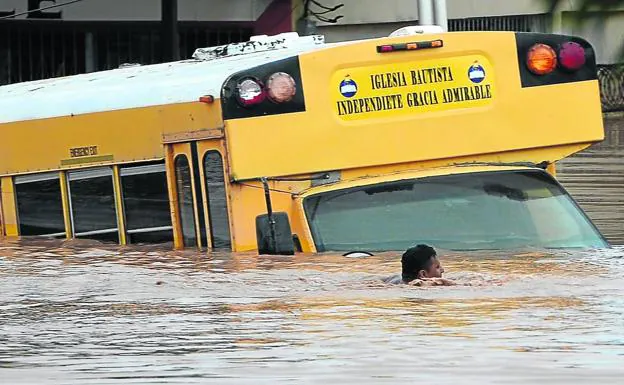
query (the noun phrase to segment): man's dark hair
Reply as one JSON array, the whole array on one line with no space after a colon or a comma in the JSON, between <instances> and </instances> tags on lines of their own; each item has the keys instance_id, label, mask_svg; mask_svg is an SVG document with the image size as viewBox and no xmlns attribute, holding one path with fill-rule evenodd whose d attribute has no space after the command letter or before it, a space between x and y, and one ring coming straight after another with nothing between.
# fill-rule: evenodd
<instances>
[{"instance_id":1,"label":"man's dark hair","mask_svg":"<svg viewBox=\"0 0 624 385\"><path fill-rule=\"evenodd\" d=\"M430 246L423 244L417 244L419 245L407 249L402 256L402 278L404 282L409 282L417 278L419 270L426 270L431 267L433 257L436 257L436 251Z\"/></svg>"}]
</instances>

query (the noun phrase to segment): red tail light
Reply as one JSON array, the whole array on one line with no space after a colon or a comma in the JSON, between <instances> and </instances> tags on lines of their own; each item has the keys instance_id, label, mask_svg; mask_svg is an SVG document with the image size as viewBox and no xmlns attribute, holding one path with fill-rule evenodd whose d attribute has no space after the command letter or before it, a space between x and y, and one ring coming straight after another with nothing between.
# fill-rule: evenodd
<instances>
[{"instance_id":1,"label":"red tail light","mask_svg":"<svg viewBox=\"0 0 624 385\"><path fill-rule=\"evenodd\" d=\"M579 69L585 65L586 59L585 50L580 44L573 42L567 42L562 44L559 50L559 61L561 66L568 70L575 71Z\"/></svg>"}]
</instances>

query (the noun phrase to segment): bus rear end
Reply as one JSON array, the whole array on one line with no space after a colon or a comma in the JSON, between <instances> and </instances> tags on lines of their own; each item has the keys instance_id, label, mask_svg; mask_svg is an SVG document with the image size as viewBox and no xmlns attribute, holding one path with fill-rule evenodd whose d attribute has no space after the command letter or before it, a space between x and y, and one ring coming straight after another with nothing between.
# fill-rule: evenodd
<instances>
[{"instance_id":1,"label":"bus rear end","mask_svg":"<svg viewBox=\"0 0 624 385\"><path fill-rule=\"evenodd\" d=\"M542 247L601 247L607 244L591 222L553 177L555 162L602 140L604 135L593 47L580 38L562 35L500 32L463 32L385 38L341 44L299 55L237 73L223 85L222 104L233 183L259 183L260 178L272 179L273 192L288 191L292 199L277 198L274 210L287 212L303 251L348 250L396 250L421 241L452 249ZM244 88L255 82L260 93L276 94L270 87L276 77L286 79L292 90L292 97L279 100L269 97L242 104ZM262 212L247 211L238 217L250 222ZM249 244L253 238L241 234L238 239ZM319 175L331 175L325 182L314 179Z\"/></svg>"}]
</instances>

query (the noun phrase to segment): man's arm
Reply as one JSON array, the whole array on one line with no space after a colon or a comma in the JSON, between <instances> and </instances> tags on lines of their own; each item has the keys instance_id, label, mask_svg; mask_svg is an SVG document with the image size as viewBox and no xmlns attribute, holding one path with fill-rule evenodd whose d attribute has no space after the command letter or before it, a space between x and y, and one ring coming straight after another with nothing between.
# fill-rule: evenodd
<instances>
[{"instance_id":1,"label":"man's arm","mask_svg":"<svg viewBox=\"0 0 624 385\"><path fill-rule=\"evenodd\" d=\"M410 282L409 281L409 285L416 286L452 286L457 285L455 282L448 279L442 278L420 278L422 279L417 279Z\"/></svg>"}]
</instances>

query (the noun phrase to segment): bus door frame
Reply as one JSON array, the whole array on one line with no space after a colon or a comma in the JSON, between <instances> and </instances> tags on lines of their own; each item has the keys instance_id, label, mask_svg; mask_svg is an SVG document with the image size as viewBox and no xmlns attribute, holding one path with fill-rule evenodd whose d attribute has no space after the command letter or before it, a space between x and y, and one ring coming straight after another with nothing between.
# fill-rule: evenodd
<instances>
[{"instance_id":1,"label":"bus door frame","mask_svg":"<svg viewBox=\"0 0 624 385\"><path fill-rule=\"evenodd\" d=\"M12 176L2 176L0 179L0 210L2 210L1 217L2 215L1 221L2 227L0 230L0 234L9 237L19 236L19 225L17 213L17 203L15 197L15 188Z\"/></svg>"},{"instance_id":2,"label":"bus door frame","mask_svg":"<svg viewBox=\"0 0 624 385\"><path fill-rule=\"evenodd\" d=\"M0 177L0 238L5 236L4 219L3 207L2 200L2 190L3 192L1 179Z\"/></svg>"},{"instance_id":3,"label":"bus door frame","mask_svg":"<svg viewBox=\"0 0 624 385\"><path fill-rule=\"evenodd\" d=\"M208 205L208 193L206 189L205 176L203 161L205 154L209 151L216 150L221 154L224 167L224 174L228 210L230 211L228 173L227 158L223 128L204 130L194 133L186 133L163 135L163 142L165 149L165 163L172 223L174 231L174 248L179 249L195 247L201 249L211 248L212 243L211 234L211 226ZM185 245L181 217L181 210L179 202L176 168L176 160L180 155L184 155L188 162L190 174L193 206L193 220L196 240L195 245Z\"/></svg>"},{"instance_id":4,"label":"bus door frame","mask_svg":"<svg viewBox=\"0 0 624 385\"><path fill-rule=\"evenodd\" d=\"M225 143L223 139L205 139L197 142L198 160L199 171L201 182L202 202L204 213L204 218L206 218L206 227L203 229L206 233L206 238L211 249L215 248L216 239L213 239L213 231L216 225L210 220L211 216L210 209L210 197L211 191L208 191L205 162L207 153L215 151L220 154L222 165L222 173L224 185L225 198L227 217L227 227L229 235L230 249L232 251L234 246L233 237L233 233L230 193L230 187L228 178L229 174L229 166L227 156Z\"/></svg>"}]
</instances>

